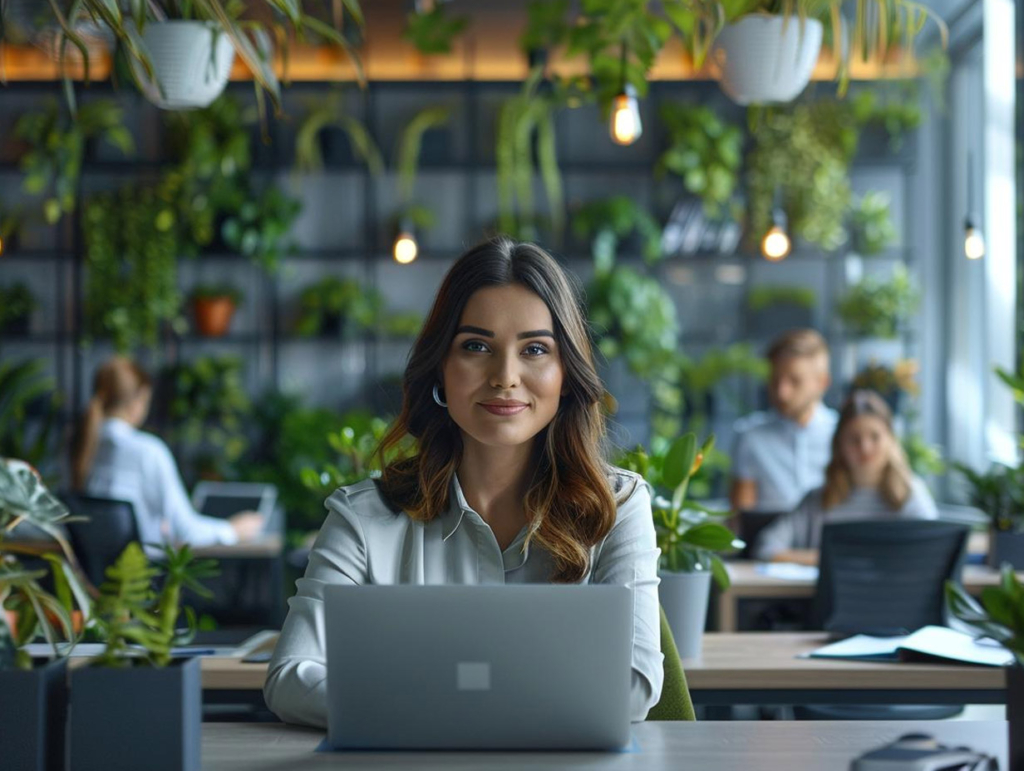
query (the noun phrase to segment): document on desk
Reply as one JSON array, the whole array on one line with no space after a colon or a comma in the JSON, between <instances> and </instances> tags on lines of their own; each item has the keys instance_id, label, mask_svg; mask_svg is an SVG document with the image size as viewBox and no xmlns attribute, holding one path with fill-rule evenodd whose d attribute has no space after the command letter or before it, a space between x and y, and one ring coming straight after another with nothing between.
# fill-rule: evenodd
<instances>
[{"instance_id":1,"label":"document on desk","mask_svg":"<svg viewBox=\"0 0 1024 771\"><path fill-rule=\"evenodd\" d=\"M1013 655L992 641L979 641L966 634L949 628L934 626L925 626L910 635L894 637L876 637L865 635L857 635L804 654L804 658L847 659L871 661L944 661L950 663L989 666L1006 666L1013 663Z\"/></svg>"},{"instance_id":2,"label":"document on desk","mask_svg":"<svg viewBox=\"0 0 1024 771\"><path fill-rule=\"evenodd\" d=\"M794 563L780 562L778 563L762 563L757 565L755 569L759 574L778 579L796 581L817 581L819 571L818 567Z\"/></svg>"}]
</instances>

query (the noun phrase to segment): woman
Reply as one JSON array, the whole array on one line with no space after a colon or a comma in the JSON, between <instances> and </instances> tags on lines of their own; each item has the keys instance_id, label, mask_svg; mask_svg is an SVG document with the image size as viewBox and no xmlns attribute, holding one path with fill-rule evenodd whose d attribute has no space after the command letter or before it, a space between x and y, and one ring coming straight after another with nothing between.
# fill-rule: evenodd
<instances>
[{"instance_id":1,"label":"woman","mask_svg":"<svg viewBox=\"0 0 1024 771\"><path fill-rule=\"evenodd\" d=\"M935 519L938 515L935 503L922 480L911 472L893 428L891 412L883 399L871 390L857 390L852 393L842 408L832 442L832 457L826 470L824 486L809 493L792 513L783 516L760 533L754 553L757 559L816 564L822 526L828 523L876 519Z\"/></svg>"},{"instance_id":2,"label":"woman","mask_svg":"<svg viewBox=\"0 0 1024 771\"><path fill-rule=\"evenodd\" d=\"M445 277L403 375L403 409L380 447L382 477L339 489L326 500L328 516L315 543L268 670L265 694L268 706L285 721L326 726L326 680L322 598L326 584L608 583L628 586L634 595L631 718L641 721L660 696L663 678L656 571L658 559L649 490L640 476L605 465L600 451L605 427L598 403L602 393L578 290L553 259L539 247L502 238L479 245L461 256ZM384 466L383 459L410 435L415 441L415 452Z\"/></svg>"},{"instance_id":3,"label":"woman","mask_svg":"<svg viewBox=\"0 0 1024 771\"><path fill-rule=\"evenodd\" d=\"M142 543L179 542L195 545L228 544L253 537L261 531L263 519L257 512L241 512L226 520L200 515L192 507L170 450L159 437L138 430L148 415L152 389L150 376L129 358L115 357L101 366L94 376L93 394L80 425L72 448L71 469L73 490L92 496L130 501L133 507Z\"/></svg>"}]
</instances>

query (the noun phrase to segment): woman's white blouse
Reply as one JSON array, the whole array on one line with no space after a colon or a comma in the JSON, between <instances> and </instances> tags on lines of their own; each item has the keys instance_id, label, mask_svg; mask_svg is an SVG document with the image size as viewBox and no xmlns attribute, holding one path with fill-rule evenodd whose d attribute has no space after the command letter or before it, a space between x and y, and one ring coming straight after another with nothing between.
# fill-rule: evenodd
<instances>
[{"instance_id":1,"label":"woman's white blouse","mask_svg":"<svg viewBox=\"0 0 1024 771\"><path fill-rule=\"evenodd\" d=\"M549 582L553 564L550 555L536 544L524 548L525 527L503 552L490 528L467 503L457 478L453 478L449 509L430 523L418 522L388 507L372 479L338 489L325 501L329 514L314 544L304 577L297 580L297 594L289 600L290 609L268 671L264 692L267 705L284 721L326 727L326 666L323 597L326 584L406 584L520 584ZM620 584L632 589L633 601L631 718L642 721L660 697L663 680L657 569L660 552L656 545L649 487L639 475L616 468L616 485L627 498L619 505L616 520L608 535L592 549L591 569L580 583Z\"/></svg>"},{"instance_id":2,"label":"woman's white blouse","mask_svg":"<svg viewBox=\"0 0 1024 771\"><path fill-rule=\"evenodd\" d=\"M187 543L197 546L216 544L232 544L238 541L237 535L229 522L223 519L201 515L193 509L170 450L160 438L137 429L123 420L111 418L103 422L93 464L85 484L85 492L89 495L132 502L141 542L146 543Z\"/></svg>"}]
</instances>

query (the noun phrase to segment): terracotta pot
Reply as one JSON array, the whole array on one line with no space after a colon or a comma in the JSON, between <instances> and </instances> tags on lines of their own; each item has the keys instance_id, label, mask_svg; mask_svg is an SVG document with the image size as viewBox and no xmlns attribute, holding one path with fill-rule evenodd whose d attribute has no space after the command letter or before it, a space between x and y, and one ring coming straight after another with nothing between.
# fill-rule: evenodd
<instances>
[{"instance_id":1,"label":"terracotta pot","mask_svg":"<svg viewBox=\"0 0 1024 771\"><path fill-rule=\"evenodd\" d=\"M226 334L236 308L234 301L228 297L212 297L210 298L194 298L193 303L196 325L200 334L209 337L219 337Z\"/></svg>"}]
</instances>

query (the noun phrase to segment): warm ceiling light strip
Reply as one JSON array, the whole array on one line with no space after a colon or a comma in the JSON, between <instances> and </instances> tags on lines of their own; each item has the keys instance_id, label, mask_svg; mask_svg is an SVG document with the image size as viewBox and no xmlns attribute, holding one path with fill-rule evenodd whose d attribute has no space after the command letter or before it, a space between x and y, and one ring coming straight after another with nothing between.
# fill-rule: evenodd
<instances>
[{"instance_id":1,"label":"warm ceiling light strip","mask_svg":"<svg viewBox=\"0 0 1024 771\"><path fill-rule=\"evenodd\" d=\"M424 57L408 50L395 50L389 46L367 47L363 54L364 67L369 80L451 81L468 80L521 81L528 75L524 56L466 56L463 50L448 56ZM289 81L351 81L355 79L354 69L343 54L333 48L294 45L290 53L288 77ZM27 46L3 45L2 50L2 73L8 81L45 81L58 79L62 76L60 64L38 48ZM676 46L669 45L662 53L649 74L652 81L714 80L717 74L713 61L701 71L695 71L689 58ZM864 62L857 60L850 62L851 78L855 80L878 80L914 77L919 73L916 65L890 57L888 62ZM103 81L110 75L110 56L98 50L90 59L90 78ZM813 80L829 81L834 78L836 67L830 51L823 51L813 74ZM551 70L566 75L585 72L585 61L564 62L554 62ZM68 53L68 70L73 79L80 80L84 73L77 53ZM231 73L231 80L251 80L251 72L237 57Z\"/></svg>"}]
</instances>

